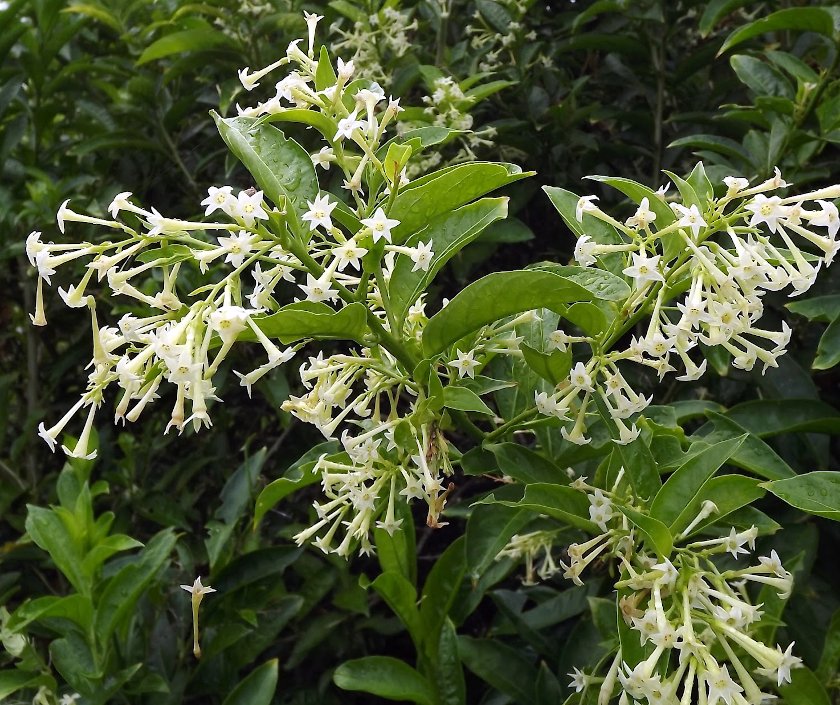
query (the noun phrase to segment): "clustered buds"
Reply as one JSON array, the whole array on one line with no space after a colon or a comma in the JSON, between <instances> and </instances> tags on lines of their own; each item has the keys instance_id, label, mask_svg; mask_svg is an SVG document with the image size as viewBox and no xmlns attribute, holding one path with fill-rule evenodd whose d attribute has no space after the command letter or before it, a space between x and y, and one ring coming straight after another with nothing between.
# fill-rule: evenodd
<instances>
[{"instance_id":1,"label":"clustered buds","mask_svg":"<svg viewBox=\"0 0 840 705\"><path fill-rule=\"evenodd\" d=\"M644 507L632 502L621 468L610 491L593 487L580 477L570 486L586 494L589 502L589 519L600 533L580 543L571 543L566 549L568 562L552 558L552 548L557 542L557 533L545 530L514 537L498 556L526 557L526 583L558 573L582 586L582 572L595 563L612 562L617 570L618 611L626 626L638 635L640 649L630 651L644 656L634 660L619 647L605 676L588 675L578 669L570 674L575 691L598 688L598 704L605 705L619 692L619 703L644 703L648 705L695 702L760 705L768 697L750 673L757 673L779 686L791 680L791 672L802 660L792 654L793 643L786 649L768 647L753 634L762 623L762 605L753 603L748 584L768 585L784 600L791 594L794 578L783 566L775 550L758 558L758 565L726 568L754 550L758 531L755 527L739 530L732 526L726 535L701 540L698 534L713 535L719 525L711 518L719 511L712 501L704 502L697 514L677 538L677 544L670 555L650 555L643 532L627 517L633 513L648 514ZM535 558L541 551L543 558L540 567L535 569ZM720 560L727 553L733 560Z\"/></svg>"},{"instance_id":2,"label":"clustered buds","mask_svg":"<svg viewBox=\"0 0 840 705\"><path fill-rule=\"evenodd\" d=\"M623 242L601 243L588 234L580 234L573 254L580 267L604 266L600 259L614 254L626 258L622 272L633 287L618 320L599 336L573 338L558 330L557 340L588 343L594 355L587 364L578 363L569 380L552 393L538 392L536 402L540 413L571 422L562 430L564 438L578 444L588 443L586 416L596 398L606 406L617 430L613 439L623 445L637 438L639 429L625 420L644 409L651 401L634 392L619 370L618 363L628 360L655 369L660 379L676 371L678 381L696 381L706 372L707 360L691 357L699 345L724 348L737 368L750 371L759 361L765 369L778 366L778 358L785 353L792 332L784 321L779 331L757 327L764 310L763 295L790 286L796 296L811 287L822 265L830 265L839 247L840 214L830 198L840 197L840 187L835 186L796 196L765 195L789 187L778 172L771 178L751 188L747 179L726 177L726 194L699 207L696 203L665 202L665 189L641 200L636 212L622 224L597 207L595 196L580 197L574 215L585 231L589 215L611 225ZM645 333L633 336L627 349L612 349L628 326L648 314ZM677 301L679 291L687 292Z\"/></svg>"}]
</instances>

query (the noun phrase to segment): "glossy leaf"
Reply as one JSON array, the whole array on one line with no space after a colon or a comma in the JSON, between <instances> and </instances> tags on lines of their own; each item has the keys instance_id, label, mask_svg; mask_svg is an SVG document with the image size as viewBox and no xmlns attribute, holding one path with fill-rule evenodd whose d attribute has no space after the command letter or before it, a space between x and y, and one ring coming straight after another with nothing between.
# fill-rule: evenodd
<instances>
[{"instance_id":1,"label":"glossy leaf","mask_svg":"<svg viewBox=\"0 0 840 705\"><path fill-rule=\"evenodd\" d=\"M477 394L471 390L463 386L451 384L443 388L443 402L445 407L456 410L473 412L490 415L495 415L495 412L483 402Z\"/></svg>"},{"instance_id":2,"label":"glossy leaf","mask_svg":"<svg viewBox=\"0 0 840 705\"><path fill-rule=\"evenodd\" d=\"M467 667L480 678L521 705L528 705L534 702L534 688L537 677L537 672L533 665L527 660L521 650L517 650L498 641L490 639L477 639L461 635L458 640L460 657Z\"/></svg>"},{"instance_id":3,"label":"glossy leaf","mask_svg":"<svg viewBox=\"0 0 840 705\"><path fill-rule=\"evenodd\" d=\"M673 538L667 526L655 518L621 505L615 505L643 534L650 548L654 550L661 560L669 557L673 547Z\"/></svg>"},{"instance_id":4,"label":"glossy leaf","mask_svg":"<svg viewBox=\"0 0 840 705\"><path fill-rule=\"evenodd\" d=\"M258 119L245 117L223 118L211 111L221 136L233 154L242 162L266 197L281 209L288 200L300 215L308 209L306 201L312 201L319 193L318 180L309 153L295 141L287 138L280 130L268 124L256 124Z\"/></svg>"},{"instance_id":5,"label":"glossy leaf","mask_svg":"<svg viewBox=\"0 0 840 705\"><path fill-rule=\"evenodd\" d=\"M510 315L539 308L545 308L562 311L569 302L592 299L592 294L581 286L555 274L532 270L492 273L472 283L460 292L440 311L429 320L423 333L423 347L425 355L430 357L443 351L447 346L483 326Z\"/></svg>"},{"instance_id":6,"label":"glossy leaf","mask_svg":"<svg viewBox=\"0 0 840 705\"><path fill-rule=\"evenodd\" d=\"M413 270L414 265L411 259L403 254L398 257L388 287L390 299L397 319L402 319L410 306L414 303L444 265L468 244L476 240L488 225L506 217L508 209L508 198L486 198L433 218L425 228L408 238L406 245L413 246L420 241L427 243L431 240L434 256L427 271Z\"/></svg>"},{"instance_id":7,"label":"glossy leaf","mask_svg":"<svg viewBox=\"0 0 840 705\"><path fill-rule=\"evenodd\" d=\"M837 18L828 8L804 7L798 7L781 10L742 26L729 35L719 50L720 54L752 38L766 33L791 30L815 32L833 38L837 30Z\"/></svg>"},{"instance_id":8,"label":"glossy leaf","mask_svg":"<svg viewBox=\"0 0 840 705\"><path fill-rule=\"evenodd\" d=\"M145 49L137 61L137 65L140 66L146 63L173 55L191 51L204 51L232 46L233 42L229 36L219 30L208 27L189 29L168 34L155 41Z\"/></svg>"},{"instance_id":9,"label":"glossy leaf","mask_svg":"<svg viewBox=\"0 0 840 705\"><path fill-rule=\"evenodd\" d=\"M523 498L518 501L501 501L493 499L491 503L497 503L511 507L525 509L554 518L562 522L594 534L600 533L598 527L589 518L589 502L584 493L573 489L565 485L557 485L545 483L534 483L526 486Z\"/></svg>"},{"instance_id":10,"label":"glossy leaf","mask_svg":"<svg viewBox=\"0 0 840 705\"><path fill-rule=\"evenodd\" d=\"M649 448L644 442L643 438L639 437L627 445L616 445L622 459L622 463L626 470L631 483L636 493L639 498L652 500L659 491L661 484L658 468Z\"/></svg>"},{"instance_id":11,"label":"glossy leaf","mask_svg":"<svg viewBox=\"0 0 840 705\"><path fill-rule=\"evenodd\" d=\"M366 322L367 308L361 303L350 303L336 311L324 304L313 304L313 302L298 302L289 304L273 314L260 318L254 318L254 323L270 338L279 340L282 344L289 344L305 338L320 339L337 339L352 340L362 343L368 330ZM240 340L255 340L252 331L244 331L240 336Z\"/></svg>"},{"instance_id":12,"label":"glossy leaf","mask_svg":"<svg viewBox=\"0 0 840 705\"><path fill-rule=\"evenodd\" d=\"M706 520L702 522L692 530L692 534L697 533L706 527L719 521L725 523L728 515L761 499L765 494L765 490L761 487L758 479L736 474L728 474L717 477L713 477L704 484L696 496L692 498L671 526L671 530L676 534L684 530L698 514L704 501L711 501L716 505L717 511Z\"/></svg>"},{"instance_id":13,"label":"glossy leaf","mask_svg":"<svg viewBox=\"0 0 840 705\"><path fill-rule=\"evenodd\" d=\"M789 504L808 513L834 520L840 522L840 473L829 471L818 471L800 475L796 477L764 483L762 486Z\"/></svg>"},{"instance_id":14,"label":"glossy leaf","mask_svg":"<svg viewBox=\"0 0 840 705\"><path fill-rule=\"evenodd\" d=\"M669 526L676 532L684 528L678 518L684 519L686 526L692 518L684 516L683 511L704 485L737 450L744 441L745 435L738 438L720 442L710 446L699 453L691 457L671 475L656 495L650 509L651 515Z\"/></svg>"},{"instance_id":15,"label":"glossy leaf","mask_svg":"<svg viewBox=\"0 0 840 705\"><path fill-rule=\"evenodd\" d=\"M523 342L519 346L527 365L544 379L553 385L557 385L562 381L567 379L572 366L572 356L570 350L563 351L557 350L547 353L540 352Z\"/></svg>"},{"instance_id":16,"label":"glossy leaf","mask_svg":"<svg viewBox=\"0 0 840 705\"><path fill-rule=\"evenodd\" d=\"M278 676L278 659L272 659L255 669L239 683L223 701L223 705L271 705L277 688Z\"/></svg>"},{"instance_id":17,"label":"glossy leaf","mask_svg":"<svg viewBox=\"0 0 840 705\"><path fill-rule=\"evenodd\" d=\"M475 580L494 562L496 557L513 535L520 531L525 525L533 519L533 514L527 510L499 505L477 505L472 508L465 532L465 560L467 573Z\"/></svg>"},{"instance_id":18,"label":"glossy leaf","mask_svg":"<svg viewBox=\"0 0 840 705\"><path fill-rule=\"evenodd\" d=\"M336 670L332 679L338 687L344 690L365 692L391 700L404 701L408 700L419 705L436 705L435 692L427 680L413 668L401 660L386 656L370 656L342 663Z\"/></svg>"},{"instance_id":19,"label":"glossy leaf","mask_svg":"<svg viewBox=\"0 0 840 705\"><path fill-rule=\"evenodd\" d=\"M392 234L395 243L402 243L412 234L422 229L436 216L447 213L492 191L532 175L532 172L522 172L520 167L510 164L501 164L482 162L472 162L445 168L417 179L402 189L394 201L389 216L400 221L400 225L393 229Z\"/></svg>"}]
</instances>

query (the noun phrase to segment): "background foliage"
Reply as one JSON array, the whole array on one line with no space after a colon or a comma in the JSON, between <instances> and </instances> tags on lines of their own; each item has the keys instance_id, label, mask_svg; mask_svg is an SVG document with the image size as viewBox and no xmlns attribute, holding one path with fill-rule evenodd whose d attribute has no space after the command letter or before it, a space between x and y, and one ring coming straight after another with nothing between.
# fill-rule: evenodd
<instances>
[{"instance_id":1,"label":"background foliage","mask_svg":"<svg viewBox=\"0 0 840 705\"><path fill-rule=\"evenodd\" d=\"M267 64L303 30L302 8L325 13L338 41L356 23L384 22L386 6L405 13L407 51L377 42L377 56L358 59L379 65L405 104L422 106L441 77L451 76L477 99L455 105L487 143L454 142L449 157L462 159L465 146L482 158L512 160L539 175L508 189L513 214L457 257L436 294L447 297L481 274L546 259L569 261L575 241L539 188L543 183L579 192L584 175L616 173L658 187L663 169L686 174L700 156L715 180L727 174L764 178L776 164L798 188L835 181L840 122L839 10L810 3L667 0L524 3L337 0L325 6L288 0L257 2L62 2L55 0L15 0L0 11L0 227L3 286L0 394L0 597L4 653L0 700L54 702L61 694L82 693L85 703L374 703L370 695L342 691L368 679L382 698L405 698L412 679L392 660L357 662L363 656L388 654L432 673L443 694L428 694L416 683L415 702L555 703L569 695L567 671L600 658L607 613L595 580L581 589L558 578L525 587L513 562L491 560L500 547L491 542L520 519L474 509L463 533L469 504L492 487L483 472L543 462L508 444L468 459L440 531L419 527L415 538L378 536L379 556L346 562L295 546L290 537L307 523L310 489L254 518L254 502L263 487L283 476L291 488L320 451L320 438L279 408L299 381L279 370L250 399L232 380L211 432L161 437L162 418L128 428L101 426L96 463L62 463L39 442L34 428L46 416L55 417L79 392L75 376L90 342L76 310L47 309L50 327L36 335L26 317L34 307L34 282L22 246L31 229L48 230L63 199L94 212L119 191L134 190L167 214L191 217L209 185L241 177L206 113L211 107L232 115L241 92L235 71ZM836 273L829 269L807 300L774 301L775 311L793 324L798 345L765 375L728 370L688 385L655 390L665 409L657 423L680 440L749 434L753 449L800 473L837 467L840 312ZM840 629L837 523L804 516L770 497L762 507L786 528L774 545L786 561L795 561L798 587L785 612L785 629L828 694L816 688L810 702L824 704L839 693ZM201 573L219 591L202 605L203 659L191 656L189 601L178 587ZM510 35L492 75L480 75L488 46L472 46L466 28L483 29L491 43ZM614 190L595 188L603 202L622 206ZM581 458L552 457L560 469ZM775 24L752 23L777 11ZM435 118L420 110L410 116L421 122Z\"/></svg>"}]
</instances>

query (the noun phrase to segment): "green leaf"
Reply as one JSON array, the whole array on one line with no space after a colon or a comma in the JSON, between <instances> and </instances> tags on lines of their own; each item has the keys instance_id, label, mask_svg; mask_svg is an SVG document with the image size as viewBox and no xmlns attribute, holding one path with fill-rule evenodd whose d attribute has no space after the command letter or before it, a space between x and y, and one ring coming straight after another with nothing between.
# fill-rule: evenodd
<instances>
[{"instance_id":1,"label":"green leaf","mask_svg":"<svg viewBox=\"0 0 840 705\"><path fill-rule=\"evenodd\" d=\"M840 363L840 316L830 323L820 339L817 350L817 354L812 364L812 368L818 370L830 369Z\"/></svg>"},{"instance_id":2,"label":"green leaf","mask_svg":"<svg viewBox=\"0 0 840 705\"><path fill-rule=\"evenodd\" d=\"M706 38L719 21L737 9L750 3L752 0L711 0L706 6L702 16L698 25L701 35Z\"/></svg>"},{"instance_id":3,"label":"green leaf","mask_svg":"<svg viewBox=\"0 0 840 705\"><path fill-rule=\"evenodd\" d=\"M685 147L697 150L703 150L710 151L745 162L749 162L749 156L740 143L730 138L709 134L695 134L676 139L667 146L673 148Z\"/></svg>"},{"instance_id":4,"label":"green leaf","mask_svg":"<svg viewBox=\"0 0 840 705\"><path fill-rule=\"evenodd\" d=\"M368 331L366 322L367 310L363 304L354 302L346 305L336 311L325 304L309 302L296 302L283 307L278 311L265 317L253 319L255 324L270 338L276 339L286 345L305 338L351 340L361 343L365 343L365 335ZM249 330L240 334L240 340L256 340L254 334Z\"/></svg>"},{"instance_id":5,"label":"green leaf","mask_svg":"<svg viewBox=\"0 0 840 705\"><path fill-rule=\"evenodd\" d=\"M299 215L307 210L306 202L313 200L319 193L318 179L309 153L293 140L287 139L281 131L268 124L256 124L258 119L245 117L222 118L214 111L210 112L223 139L231 151L246 167L259 187L276 206L282 209L288 199Z\"/></svg>"},{"instance_id":6,"label":"green leaf","mask_svg":"<svg viewBox=\"0 0 840 705\"><path fill-rule=\"evenodd\" d=\"M46 686L53 691L56 687L54 679L37 672L32 672L21 670L2 670L0 673L0 701L4 701L9 696L24 688L34 689L42 685Z\"/></svg>"},{"instance_id":7,"label":"green leaf","mask_svg":"<svg viewBox=\"0 0 840 705\"><path fill-rule=\"evenodd\" d=\"M132 613L139 598L155 578L159 576L162 568L168 559L177 541L177 536L172 528L167 528L155 535L147 544L143 551L136 557L134 562L124 567L108 580L98 598L95 619L96 632L104 644L119 627L123 620Z\"/></svg>"},{"instance_id":8,"label":"green leaf","mask_svg":"<svg viewBox=\"0 0 840 705\"><path fill-rule=\"evenodd\" d=\"M512 698L521 705L527 705L534 702L534 690L537 677L537 671L520 649L513 648L493 639L478 639L460 635L458 639L459 655L468 668L480 678L497 690Z\"/></svg>"},{"instance_id":9,"label":"green leaf","mask_svg":"<svg viewBox=\"0 0 840 705\"><path fill-rule=\"evenodd\" d=\"M698 196L693 187L689 182L671 171L663 170L663 171L677 187L684 203L689 206L696 205L701 213L703 213L707 204L703 203Z\"/></svg>"},{"instance_id":10,"label":"green leaf","mask_svg":"<svg viewBox=\"0 0 840 705\"><path fill-rule=\"evenodd\" d=\"M565 310L565 304L575 301L592 299L591 293L579 285L552 273L532 270L492 273L472 283L460 292L439 312L428 321L423 334L423 348L426 356L431 357L443 351L447 346L483 326L510 315L539 308L546 308L560 312Z\"/></svg>"},{"instance_id":11,"label":"green leaf","mask_svg":"<svg viewBox=\"0 0 840 705\"><path fill-rule=\"evenodd\" d=\"M396 519L402 520L401 529L392 535L380 528L375 528L374 533L376 552L382 572L391 571L403 575L413 586L416 582L416 550L414 524L412 515L409 505L399 502L395 508Z\"/></svg>"},{"instance_id":12,"label":"green leaf","mask_svg":"<svg viewBox=\"0 0 840 705\"><path fill-rule=\"evenodd\" d=\"M495 412L483 402L477 394L468 388L458 385L449 385L443 388L443 396L444 406L451 409L480 413L494 416Z\"/></svg>"},{"instance_id":13,"label":"green leaf","mask_svg":"<svg viewBox=\"0 0 840 705\"><path fill-rule=\"evenodd\" d=\"M456 631L451 619L446 617L443 623L437 648L437 658L435 664L435 680L440 700L440 705L466 705L466 685L458 651L458 639Z\"/></svg>"},{"instance_id":14,"label":"green leaf","mask_svg":"<svg viewBox=\"0 0 840 705\"><path fill-rule=\"evenodd\" d=\"M499 505L475 505L471 512L465 529L465 542L466 570L475 581L494 562L496 557L513 535L517 533L533 518L533 514L527 510Z\"/></svg>"},{"instance_id":15,"label":"green leaf","mask_svg":"<svg viewBox=\"0 0 840 705\"><path fill-rule=\"evenodd\" d=\"M698 162L686 180L690 184L702 203L707 203L714 198L714 189L706 173L704 166L702 162Z\"/></svg>"},{"instance_id":16,"label":"green leaf","mask_svg":"<svg viewBox=\"0 0 840 705\"><path fill-rule=\"evenodd\" d=\"M27 601L13 612L7 624L7 628L12 631L21 631L28 625L37 620L47 618L64 618L76 623L86 631L90 629L93 618L93 604L89 597L77 593L61 597L46 596Z\"/></svg>"},{"instance_id":17,"label":"green leaf","mask_svg":"<svg viewBox=\"0 0 840 705\"><path fill-rule=\"evenodd\" d=\"M607 271L600 270L593 267L563 266L548 262L541 262L528 267L526 271L534 270L551 272L580 286L590 292L593 300L601 303L608 302L622 302L630 295L631 291L627 283L621 278Z\"/></svg>"},{"instance_id":18,"label":"green leaf","mask_svg":"<svg viewBox=\"0 0 840 705\"><path fill-rule=\"evenodd\" d=\"M661 482L656 463L649 448L641 436L630 443L617 446L621 459L637 497L643 500L649 500L654 498L660 489Z\"/></svg>"},{"instance_id":19,"label":"green leaf","mask_svg":"<svg viewBox=\"0 0 840 705\"><path fill-rule=\"evenodd\" d=\"M828 629L825 638L819 665L816 671L816 675L821 682L829 682L840 669L840 608L834 612Z\"/></svg>"},{"instance_id":20,"label":"green leaf","mask_svg":"<svg viewBox=\"0 0 840 705\"><path fill-rule=\"evenodd\" d=\"M65 8L61 12L79 14L87 16L97 20L107 25L120 34L124 31L118 18L104 7L88 3L75 3Z\"/></svg>"},{"instance_id":21,"label":"green leaf","mask_svg":"<svg viewBox=\"0 0 840 705\"><path fill-rule=\"evenodd\" d=\"M667 526L655 518L621 505L615 505L644 535L649 547L654 550L660 559L668 558L673 548L673 538Z\"/></svg>"},{"instance_id":22,"label":"green leaf","mask_svg":"<svg viewBox=\"0 0 840 705\"><path fill-rule=\"evenodd\" d=\"M419 651L423 643L426 632L426 625L421 618L417 605L417 593L413 584L401 574L393 571L384 571L370 585L382 597L410 634L412 640Z\"/></svg>"},{"instance_id":23,"label":"green leaf","mask_svg":"<svg viewBox=\"0 0 840 705\"><path fill-rule=\"evenodd\" d=\"M789 504L806 512L840 522L840 473L831 471L815 471L792 478L767 482L762 485L772 493Z\"/></svg>"},{"instance_id":24,"label":"green leaf","mask_svg":"<svg viewBox=\"0 0 840 705\"><path fill-rule=\"evenodd\" d=\"M272 659L255 669L238 684L223 701L223 705L271 705L277 688L278 676L278 659Z\"/></svg>"},{"instance_id":25,"label":"green leaf","mask_svg":"<svg viewBox=\"0 0 840 705\"><path fill-rule=\"evenodd\" d=\"M646 197L649 202L649 207L657 216L655 222L658 230L672 223L676 220L675 214L663 199L652 189L627 178L593 175L585 178L609 185L623 193L638 205Z\"/></svg>"},{"instance_id":26,"label":"green leaf","mask_svg":"<svg viewBox=\"0 0 840 705\"><path fill-rule=\"evenodd\" d=\"M524 485L539 483L567 484L568 476L554 463L530 449L516 443L501 443L499 444L488 444L484 447L493 453L500 469L503 474L513 478Z\"/></svg>"},{"instance_id":27,"label":"green leaf","mask_svg":"<svg viewBox=\"0 0 840 705\"><path fill-rule=\"evenodd\" d=\"M266 513L285 497L297 490L320 481L320 475L311 471L320 455L334 453L339 449L336 441L327 441L313 447L286 470L283 477L277 479L268 484L260 493L257 499L254 511L254 528L256 528Z\"/></svg>"},{"instance_id":28,"label":"green leaf","mask_svg":"<svg viewBox=\"0 0 840 705\"><path fill-rule=\"evenodd\" d=\"M442 169L417 179L401 189L394 202L388 217L400 220L400 225L393 229L392 234L395 244L401 244L412 234L422 229L436 216L447 213L492 191L532 175L534 172L523 172L517 165L483 162L472 162Z\"/></svg>"},{"instance_id":29,"label":"green leaf","mask_svg":"<svg viewBox=\"0 0 840 705\"><path fill-rule=\"evenodd\" d=\"M550 353L543 353L536 350L523 341L519 346L527 365L544 379L553 385L557 385L562 381L567 379L572 366L572 354L570 349L563 351L555 350Z\"/></svg>"},{"instance_id":30,"label":"green leaf","mask_svg":"<svg viewBox=\"0 0 840 705\"><path fill-rule=\"evenodd\" d=\"M690 458L671 475L656 495L650 509L652 516L670 526L676 534L687 525L693 517L687 515L684 511L703 486L738 449L744 442L746 435L735 439L723 441L710 446Z\"/></svg>"},{"instance_id":31,"label":"green leaf","mask_svg":"<svg viewBox=\"0 0 840 705\"><path fill-rule=\"evenodd\" d=\"M314 109L296 108L290 108L277 113L273 113L262 116L254 123L257 126L282 122L297 123L311 126L317 129L325 138L331 142L334 140L337 129L337 123L322 112Z\"/></svg>"},{"instance_id":32,"label":"green leaf","mask_svg":"<svg viewBox=\"0 0 840 705\"><path fill-rule=\"evenodd\" d=\"M506 217L508 210L508 198L485 198L450 212L433 218L424 229L407 239L406 245L415 246L420 240L427 244L431 239L434 256L427 271L412 271L414 265L410 258L404 255L398 255L388 287L390 300L397 320L404 318L408 309L428 286L443 266L467 245L477 239L488 225Z\"/></svg>"},{"instance_id":33,"label":"green leaf","mask_svg":"<svg viewBox=\"0 0 840 705\"><path fill-rule=\"evenodd\" d=\"M683 530L698 514L704 501L712 501L718 508L717 512L694 528L690 535L698 532L710 525L725 520L728 515L759 500L765 495L765 491L760 485L760 480L742 475L734 474L729 474L712 478L705 483L699 492L690 502L672 526L672 530L675 534Z\"/></svg>"},{"instance_id":34,"label":"green leaf","mask_svg":"<svg viewBox=\"0 0 840 705\"><path fill-rule=\"evenodd\" d=\"M465 538L461 536L453 542L435 562L423 586L420 608L420 619L423 626L423 636L426 653L433 656L439 644L441 630L449 612L457 597L465 572Z\"/></svg>"},{"instance_id":35,"label":"green leaf","mask_svg":"<svg viewBox=\"0 0 840 705\"><path fill-rule=\"evenodd\" d=\"M793 705L831 705L831 701L823 685L811 670L803 666L791 670L791 682L783 685L778 690L784 701Z\"/></svg>"},{"instance_id":36,"label":"green leaf","mask_svg":"<svg viewBox=\"0 0 840 705\"><path fill-rule=\"evenodd\" d=\"M395 658L384 656L369 656L342 663L336 670L333 676L334 683L343 690L366 692L386 699L401 701L409 700L420 705L436 705L435 691L422 675L409 665Z\"/></svg>"},{"instance_id":37,"label":"green leaf","mask_svg":"<svg viewBox=\"0 0 840 705\"><path fill-rule=\"evenodd\" d=\"M767 480L774 480L795 476L795 472L769 445L752 433L748 433L743 445L734 453L730 460L731 464L749 471ZM706 414L711 422L703 426L695 433L693 437L701 436L707 443L714 443L719 441L744 435L747 430L730 418L713 410L707 410Z\"/></svg>"},{"instance_id":38,"label":"green leaf","mask_svg":"<svg viewBox=\"0 0 840 705\"><path fill-rule=\"evenodd\" d=\"M735 55L730 58L730 63L738 78L758 96L777 96L792 99L795 94L794 88L781 72L768 64L754 57L745 55Z\"/></svg>"},{"instance_id":39,"label":"green leaf","mask_svg":"<svg viewBox=\"0 0 840 705\"><path fill-rule=\"evenodd\" d=\"M318 63L315 75L316 91L322 91L335 84L337 80L337 76L333 68L327 47L322 45L320 50Z\"/></svg>"},{"instance_id":40,"label":"green leaf","mask_svg":"<svg viewBox=\"0 0 840 705\"><path fill-rule=\"evenodd\" d=\"M326 4L331 8L348 18L354 22L359 22L363 24L366 24L368 20L367 14L347 0L331 0Z\"/></svg>"},{"instance_id":41,"label":"green leaf","mask_svg":"<svg viewBox=\"0 0 840 705\"><path fill-rule=\"evenodd\" d=\"M597 336L607 328L608 322L604 313L596 304L588 302L577 302L568 308L563 317L579 327L588 336Z\"/></svg>"},{"instance_id":42,"label":"green leaf","mask_svg":"<svg viewBox=\"0 0 840 705\"><path fill-rule=\"evenodd\" d=\"M589 519L589 502L584 493L573 489L568 486L543 483L526 485L524 497L518 501L485 500L486 503L494 503L522 509L527 509L540 514L544 514L565 523L593 534L599 533L598 526Z\"/></svg>"},{"instance_id":43,"label":"green leaf","mask_svg":"<svg viewBox=\"0 0 840 705\"><path fill-rule=\"evenodd\" d=\"M785 433L809 432L835 434L840 433L840 413L829 405L814 399L778 399L776 400L755 400L742 403L731 408L726 415L747 430L761 438L765 438Z\"/></svg>"},{"instance_id":44,"label":"green leaf","mask_svg":"<svg viewBox=\"0 0 840 705\"><path fill-rule=\"evenodd\" d=\"M840 294L827 295L815 297L808 299L795 301L785 304L786 308L813 321L829 323L840 317Z\"/></svg>"},{"instance_id":45,"label":"green leaf","mask_svg":"<svg viewBox=\"0 0 840 705\"><path fill-rule=\"evenodd\" d=\"M206 27L175 32L162 37L154 42L145 49L137 61L137 66L172 55L192 51L205 51L233 46L233 42L229 36L218 30Z\"/></svg>"},{"instance_id":46,"label":"green leaf","mask_svg":"<svg viewBox=\"0 0 840 705\"><path fill-rule=\"evenodd\" d=\"M83 558L80 546L74 536L59 516L58 510L27 505L28 512L25 524L26 531L35 543L49 554L55 564L77 591L85 595L90 595L92 576L83 572L81 563Z\"/></svg>"},{"instance_id":47,"label":"green leaf","mask_svg":"<svg viewBox=\"0 0 840 705\"><path fill-rule=\"evenodd\" d=\"M810 31L834 38L837 24L835 15L828 8L804 7L798 7L781 10L740 27L728 36L718 53L719 55L749 39L766 33L791 30L800 31Z\"/></svg>"}]
</instances>

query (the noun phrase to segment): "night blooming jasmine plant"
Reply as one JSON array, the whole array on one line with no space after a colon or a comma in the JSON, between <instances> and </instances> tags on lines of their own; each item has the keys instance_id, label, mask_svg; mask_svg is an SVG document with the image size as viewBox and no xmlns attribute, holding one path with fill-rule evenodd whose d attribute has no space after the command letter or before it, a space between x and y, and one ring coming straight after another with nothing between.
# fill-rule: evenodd
<instances>
[{"instance_id":1,"label":"night blooming jasmine plant","mask_svg":"<svg viewBox=\"0 0 840 705\"><path fill-rule=\"evenodd\" d=\"M38 430L49 447L79 460L95 458L94 424L113 389L115 423L134 423L152 402L172 409L164 432L200 431L212 425L212 406L220 400L219 373L236 345L251 344L259 361L233 372L248 393L262 378L293 359L300 381L281 408L321 431L330 449L262 492L256 520L293 489L320 482L321 494L294 541L345 557L371 553L412 526L409 505L421 505L427 527L440 528L462 472L496 479L501 489L474 498L471 518L517 517L467 532L467 565L476 583L492 564L524 558L527 583L561 574L579 586L589 572L608 577L614 629L601 663L572 671L576 702L758 705L791 680L800 662L792 646L771 639L782 607L794 582L775 550L755 546L779 526L751 505L769 491L787 499L789 467L756 463L746 451L759 440L714 410L698 406L679 417L672 407L655 407L648 378L692 382L715 369L775 367L791 340L790 327L762 322L767 291L805 292L838 252L838 186L797 193L779 174L755 183L735 176L713 184L700 163L686 179L668 173L676 189L654 191L627 179L595 178L622 191L634 204L621 220L599 208L598 198L545 188L575 238L574 264L538 263L526 269L488 274L441 303L428 289L445 264L508 212L508 198L485 195L531 175L512 164L471 161L434 170L441 146L471 130L469 118L396 131L404 107L356 67L375 60L361 54L335 61L315 41L320 16L306 12L307 34L268 67L239 71L244 97L255 97L232 118L213 115L222 138L249 173L242 182L210 187L196 219L172 219L128 193L118 194L101 215L84 215L65 202L58 211L58 243L32 232L25 249L38 278L34 325L47 325L43 295L61 265L84 261L84 275L58 293L68 306L87 310L92 322L92 352L86 390L61 419ZM444 625L435 617L434 637L423 637L414 599L396 600L398 578L373 584L406 623L421 652L424 683L433 681ZM453 80L439 78L428 107L443 114L470 97ZM707 413L711 426L689 440L680 423ZM415 24L408 15L383 10L379 19L409 33ZM213 588L191 585L197 655L199 601ZM113 322L104 303L111 296L131 310ZM96 234L80 243L73 229L83 226ZM306 147L277 128L287 123ZM341 30L348 48L358 28ZM491 60L502 60L505 40ZM399 33L390 50L402 51Z\"/></svg>"}]
</instances>

